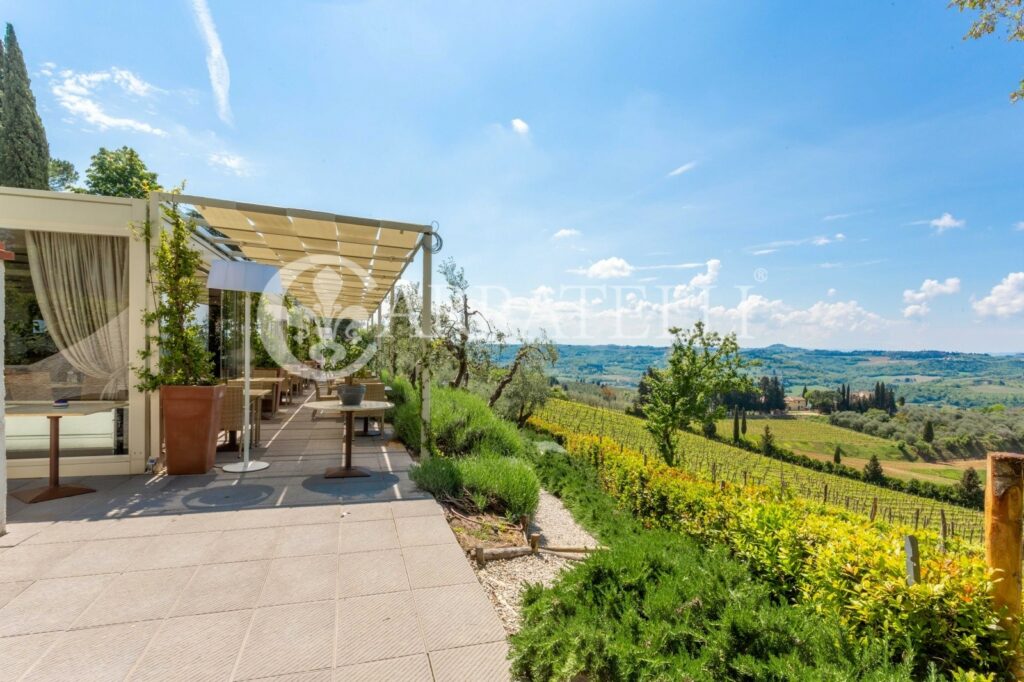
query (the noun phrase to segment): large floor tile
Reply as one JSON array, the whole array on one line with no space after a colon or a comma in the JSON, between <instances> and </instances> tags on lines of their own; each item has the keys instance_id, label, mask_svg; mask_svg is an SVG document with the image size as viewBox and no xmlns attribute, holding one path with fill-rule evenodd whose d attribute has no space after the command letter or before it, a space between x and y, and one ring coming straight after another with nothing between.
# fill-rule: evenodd
<instances>
[{"instance_id":1,"label":"large floor tile","mask_svg":"<svg viewBox=\"0 0 1024 682\"><path fill-rule=\"evenodd\" d=\"M263 608L256 611L236 672L236 679L249 679L331 668L335 621L335 601L325 601Z\"/></svg>"},{"instance_id":2,"label":"large floor tile","mask_svg":"<svg viewBox=\"0 0 1024 682\"><path fill-rule=\"evenodd\" d=\"M144 555L148 547L161 539L157 538L144 537L140 538L125 538L106 540L95 540L83 543L76 550L60 561L56 562L44 576L49 578L110 573L123 571Z\"/></svg>"},{"instance_id":3,"label":"large floor tile","mask_svg":"<svg viewBox=\"0 0 1024 682\"><path fill-rule=\"evenodd\" d=\"M191 580L182 592L171 614L175 616L201 614L242 609L251 609L256 605L269 569L270 561L263 561L217 564L199 566Z\"/></svg>"},{"instance_id":4,"label":"large floor tile","mask_svg":"<svg viewBox=\"0 0 1024 682\"><path fill-rule=\"evenodd\" d=\"M399 548L399 542L394 520L387 519L376 521L367 521L359 523L340 523L340 552L344 553L359 552Z\"/></svg>"},{"instance_id":5,"label":"large floor tile","mask_svg":"<svg viewBox=\"0 0 1024 682\"><path fill-rule=\"evenodd\" d=\"M92 575L36 581L0 610L0 638L12 635L64 630L69 627L78 617L102 592L114 576L108 575Z\"/></svg>"},{"instance_id":6,"label":"large floor tile","mask_svg":"<svg viewBox=\"0 0 1024 682\"><path fill-rule=\"evenodd\" d=\"M460 648L435 651L429 655L435 682L441 682L503 682L511 679L507 655L508 649L505 641L469 646Z\"/></svg>"},{"instance_id":7,"label":"large floor tile","mask_svg":"<svg viewBox=\"0 0 1024 682\"><path fill-rule=\"evenodd\" d=\"M39 662L26 676L25 680L74 680L78 682L106 681L117 682L124 680L158 628L159 622L147 622L112 625L68 632L62 635Z\"/></svg>"},{"instance_id":8,"label":"large floor tile","mask_svg":"<svg viewBox=\"0 0 1024 682\"><path fill-rule=\"evenodd\" d=\"M433 682L430 664L426 654L413 655L340 667L336 669L335 680L349 682ZM476 678L475 682L484 682L487 678Z\"/></svg>"},{"instance_id":9,"label":"large floor tile","mask_svg":"<svg viewBox=\"0 0 1024 682\"><path fill-rule=\"evenodd\" d=\"M158 619L166 616L196 569L192 567L179 568L127 573L110 580L105 590L71 626L76 629L111 624Z\"/></svg>"},{"instance_id":10,"label":"large floor tile","mask_svg":"<svg viewBox=\"0 0 1024 682\"><path fill-rule=\"evenodd\" d=\"M129 570L144 570L198 565L207 562L209 558L217 549L221 534L220 532L202 532L198 533L179 534L162 536L148 548L144 556L132 564Z\"/></svg>"},{"instance_id":11,"label":"large floor tile","mask_svg":"<svg viewBox=\"0 0 1024 682\"><path fill-rule=\"evenodd\" d=\"M359 504L343 504L341 510L341 523L355 523L369 521L377 521L393 519L391 503L387 502L370 502Z\"/></svg>"},{"instance_id":12,"label":"large floor tile","mask_svg":"<svg viewBox=\"0 0 1024 682\"><path fill-rule=\"evenodd\" d=\"M458 585L414 590L415 607L423 632L428 651L501 641L505 640L505 632L491 604L478 584Z\"/></svg>"},{"instance_id":13,"label":"large floor tile","mask_svg":"<svg viewBox=\"0 0 1024 682\"><path fill-rule=\"evenodd\" d=\"M424 646L409 592L398 592L339 600L337 604L338 618L338 632L336 662L340 666L422 653Z\"/></svg>"},{"instance_id":14,"label":"large floor tile","mask_svg":"<svg viewBox=\"0 0 1024 682\"><path fill-rule=\"evenodd\" d=\"M402 547L408 547L420 545L437 545L445 543L456 543L455 536L446 520L443 516L431 515L396 518L395 522L400 542Z\"/></svg>"},{"instance_id":15,"label":"large floor tile","mask_svg":"<svg viewBox=\"0 0 1024 682\"><path fill-rule=\"evenodd\" d=\"M280 558L272 561L259 602L260 606L276 605L334 599L336 592L336 577L338 569L338 555L331 555Z\"/></svg>"},{"instance_id":16,"label":"large floor tile","mask_svg":"<svg viewBox=\"0 0 1024 682\"><path fill-rule=\"evenodd\" d=\"M344 598L391 592L406 591L409 587L405 561L400 550L382 550L380 551L353 553L341 555L338 564L338 598Z\"/></svg>"},{"instance_id":17,"label":"large floor tile","mask_svg":"<svg viewBox=\"0 0 1024 682\"><path fill-rule=\"evenodd\" d=\"M0 638L0 680L17 680L33 665L39 660L56 639L60 633L42 633Z\"/></svg>"},{"instance_id":18,"label":"large floor tile","mask_svg":"<svg viewBox=\"0 0 1024 682\"><path fill-rule=\"evenodd\" d=\"M212 563L246 561L268 559L275 556L282 531L275 527L224 531L206 559Z\"/></svg>"},{"instance_id":19,"label":"large floor tile","mask_svg":"<svg viewBox=\"0 0 1024 682\"><path fill-rule=\"evenodd\" d=\"M295 525L282 527L280 537L275 550L275 556L280 557L326 554L337 554L339 546L339 540L338 521L334 522L308 525Z\"/></svg>"},{"instance_id":20,"label":"large floor tile","mask_svg":"<svg viewBox=\"0 0 1024 682\"><path fill-rule=\"evenodd\" d=\"M130 680L159 681L185 680L194 681L217 681L230 679L252 617L252 611L246 610L171 618L162 624L153 642L136 666Z\"/></svg>"},{"instance_id":21,"label":"large floor tile","mask_svg":"<svg viewBox=\"0 0 1024 682\"><path fill-rule=\"evenodd\" d=\"M86 543L59 543L35 545L22 544L11 548L3 549L0 555L0 583L39 579L55 565Z\"/></svg>"},{"instance_id":22,"label":"large floor tile","mask_svg":"<svg viewBox=\"0 0 1024 682\"><path fill-rule=\"evenodd\" d=\"M466 583L476 583L477 579L462 548L456 543L438 545L406 547L402 550L409 578L409 582L412 588L423 588Z\"/></svg>"}]
</instances>

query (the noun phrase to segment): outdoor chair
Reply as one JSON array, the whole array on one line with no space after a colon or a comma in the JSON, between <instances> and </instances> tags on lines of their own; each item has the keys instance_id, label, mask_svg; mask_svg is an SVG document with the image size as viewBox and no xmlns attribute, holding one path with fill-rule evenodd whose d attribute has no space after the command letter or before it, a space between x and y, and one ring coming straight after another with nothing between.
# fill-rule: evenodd
<instances>
[{"instance_id":1,"label":"outdoor chair","mask_svg":"<svg viewBox=\"0 0 1024 682\"><path fill-rule=\"evenodd\" d=\"M332 391L327 382L315 381L313 382L315 394L314 397L316 401L337 399L337 394ZM323 415L324 410L311 410L311 421L317 421L324 418ZM339 412L334 416L329 418L335 420L340 419L344 416Z\"/></svg>"},{"instance_id":2,"label":"outdoor chair","mask_svg":"<svg viewBox=\"0 0 1024 682\"><path fill-rule=\"evenodd\" d=\"M365 401L386 401L385 385L379 381L360 381L366 386ZM360 415L364 420L363 435L369 435L369 423L371 419L377 420L379 427L376 435L383 433L383 428L385 413L384 409L377 412L372 412L365 415Z\"/></svg>"},{"instance_id":3,"label":"outdoor chair","mask_svg":"<svg viewBox=\"0 0 1024 682\"><path fill-rule=\"evenodd\" d=\"M236 385L227 385L223 400L219 430L227 434L227 442L237 442L238 451L242 452L242 440L241 435L244 425L244 388ZM257 410L253 410L250 416L251 421L257 419ZM250 433L254 435L256 430L251 428Z\"/></svg>"}]
</instances>

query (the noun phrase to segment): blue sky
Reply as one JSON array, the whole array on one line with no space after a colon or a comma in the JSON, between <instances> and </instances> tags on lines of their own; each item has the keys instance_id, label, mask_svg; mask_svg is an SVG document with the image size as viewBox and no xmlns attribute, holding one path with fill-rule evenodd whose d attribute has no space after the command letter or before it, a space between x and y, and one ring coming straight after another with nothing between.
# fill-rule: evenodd
<instances>
[{"instance_id":1,"label":"blue sky","mask_svg":"<svg viewBox=\"0 0 1024 682\"><path fill-rule=\"evenodd\" d=\"M1007 96L1024 73L1024 46L997 39L963 42L969 19L936 2L786 3L629 2L533 3L224 2L193 0L144 3L5 0L0 18L16 25L53 153L84 168L98 146L132 145L168 185L187 178L190 193L440 225L446 249L484 289L478 298L500 324L532 333L542 328L560 341L665 343L664 327L704 317L719 329L739 331L744 345L788 344L832 348L928 348L1024 352L1024 104L1011 105Z\"/></svg>"}]
</instances>

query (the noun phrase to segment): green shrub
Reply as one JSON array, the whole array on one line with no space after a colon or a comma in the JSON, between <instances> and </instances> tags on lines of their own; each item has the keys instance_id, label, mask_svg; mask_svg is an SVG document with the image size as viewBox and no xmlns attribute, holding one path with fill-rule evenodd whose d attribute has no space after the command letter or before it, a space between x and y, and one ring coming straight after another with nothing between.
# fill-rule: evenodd
<instances>
[{"instance_id":1,"label":"green shrub","mask_svg":"<svg viewBox=\"0 0 1024 682\"><path fill-rule=\"evenodd\" d=\"M482 452L489 452L506 456L517 456L523 453L522 441L515 427L510 423L498 418L482 399L465 391L438 386L432 393L431 426L435 453L455 457L459 457Z\"/></svg>"},{"instance_id":2,"label":"green shrub","mask_svg":"<svg viewBox=\"0 0 1024 682\"><path fill-rule=\"evenodd\" d=\"M911 680L909 667L889 664L890 651L882 639L863 644L849 640L840 626L806 610L777 603L768 587L752 579L750 572L723 549L704 550L691 540L665 531L641 531L563 575L551 590L534 584L524 593L523 627L512 639L514 673L524 680L606 680Z\"/></svg>"},{"instance_id":3,"label":"green shrub","mask_svg":"<svg viewBox=\"0 0 1024 682\"><path fill-rule=\"evenodd\" d=\"M1010 643L992 601L992 585L983 558L954 539L947 540L947 554L938 553L935 534L919 530L922 551L921 582L908 587L905 577L902 528L869 521L834 508L756 486L715 485L658 462L647 462L643 455L611 439L578 434L576 429L534 416L530 425L558 436L572 457L597 466L599 485L645 525L682 532L701 541L726 546L781 597L839 620L863 645L882 637L889 637L899 655L913 661L915 674L923 676L932 664L948 674L959 668L1003 674L1010 661Z\"/></svg>"},{"instance_id":4,"label":"green shrub","mask_svg":"<svg viewBox=\"0 0 1024 682\"><path fill-rule=\"evenodd\" d=\"M433 387L431 401L431 430L433 435L432 454L459 457L482 453L491 453L507 456L521 456L524 451L522 439L514 425L497 417L482 399L465 391L443 387ZM397 378L392 384L395 408L390 416L397 437L409 447L418 449L420 442L420 401L417 393L408 380Z\"/></svg>"},{"instance_id":5,"label":"green shrub","mask_svg":"<svg viewBox=\"0 0 1024 682\"><path fill-rule=\"evenodd\" d=\"M431 493L436 497L447 497L456 498L460 496L463 485L459 469L455 460L441 457L432 457L412 467L410 471L410 477L417 485L421 489Z\"/></svg>"},{"instance_id":6,"label":"green shrub","mask_svg":"<svg viewBox=\"0 0 1024 682\"><path fill-rule=\"evenodd\" d=\"M461 475L463 486L472 493L479 493L485 496L487 507L499 509L512 519L517 519L523 515L532 516L536 511L539 501L540 486L536 475L527 463L521 459L504 457L496 455L485 455L457 461Z\"/></svg>"},{"instance_id":7,"label":"green shrub","mask_svg":"<svg viewBox=\"0 0 1024 682\"><path fill-rule=\"evenodd\" d=\"M410 477L420 488L440 497L448 497L469 503L478 511L490 511L504 514L513 520L523 515L532 516L537 510L540 486L536 475L527 463L521 459L504 457L494 454L484 454L456 459L436 455L413 467L410 472Z\"/></svg>"}]
</instances>

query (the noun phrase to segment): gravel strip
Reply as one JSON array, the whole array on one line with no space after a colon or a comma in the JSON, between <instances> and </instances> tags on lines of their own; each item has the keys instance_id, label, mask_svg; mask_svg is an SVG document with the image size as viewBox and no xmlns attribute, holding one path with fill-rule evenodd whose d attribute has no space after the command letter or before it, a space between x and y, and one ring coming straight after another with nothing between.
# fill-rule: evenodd
<instances>
[{"instance_id":1,"label":"gravel strip","mask_svg":"<svg viewBox=\"0 0 1024 682\"><path fill-rule=\"evenodd\" d=\"M542 553L508 560L488 562L484 568L478 568L474 560L472 565L480 581L493 604L508 634L514 634L521 627L521 598L523 590L528 583L539 583L549 586L554 583L561 571L572 566L576 561ZM540 532L543 546L598 546L596 540L576 523L571 514L558 498L542 490L540 494L540 502L530 532Z\"/></svg>"}]
</instances>

